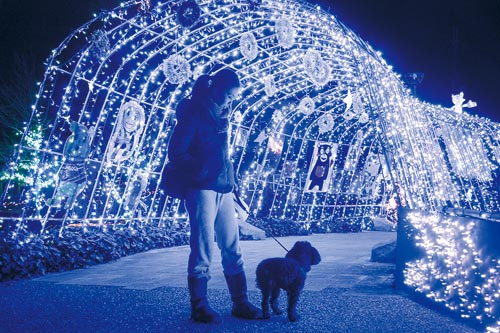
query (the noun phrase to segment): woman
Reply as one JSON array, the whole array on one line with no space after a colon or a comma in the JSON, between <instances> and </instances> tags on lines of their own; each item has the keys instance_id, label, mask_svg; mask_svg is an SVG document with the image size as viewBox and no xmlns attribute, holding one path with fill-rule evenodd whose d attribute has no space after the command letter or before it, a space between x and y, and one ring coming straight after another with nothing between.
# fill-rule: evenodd
<instances>
[{"instance_id":1,"label":"woman","mask_svg":"<svg viewBox=\"0 0 500 333\"><path fill-rule=\"evenodd\" d=\"M248 319L262 318L262 311L248 302L247 285L239 243L239 235L238 224L234 217L235 213L232 191L235 185L233 166L230 160L228 139L229 135L228 107L237 94L240 86L239 79L234 71L225 68L213 76L203 75L196 82L193 88L191 98L180 102L177 109L178 122L170 140L168 152L169 161L184 172L185 183L184 200L189 216L191 232L190 239L190 253L188 265L188 284L191 301L191 319L197 322L210 323L221 323L221 317L209 305L207 299L207 284L210 277L210 267L212 259L212 250L215 235L218 247L221 251L223 270L233 303L232 316Z\"/></svg>"}]
</instances>

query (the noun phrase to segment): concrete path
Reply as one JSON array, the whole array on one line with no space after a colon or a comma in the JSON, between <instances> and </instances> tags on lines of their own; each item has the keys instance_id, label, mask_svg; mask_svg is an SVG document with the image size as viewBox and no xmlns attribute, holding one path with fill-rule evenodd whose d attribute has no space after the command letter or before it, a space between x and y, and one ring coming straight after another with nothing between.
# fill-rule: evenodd
<instances>
[{"instance_id":1,"label":"concrete path","mask_svg":"<svg viewBox=\"0 0 500 333\"><path fill-rule=\"evenodd\" d=\"M298 323L289 323L285 316L274 316L269 320L248 321L230 317L230 302L222 272L219 252L214 253L213 277L209 284L209 298L212 305L223 317L224 322L220 325L203 325L192 323L189 319L189 298L186 284L186 266L189 250L187 246L155 250L119 259L114 262L62 273L54 273L35 279L0 284L0 332L282 332L443 332L465 333L477 331L443 314L417 303L392 287L394 264L370 263L371 248L376 244L396 239L396 233L384 232L345 233L278 238L286 248L291 248L296 240L308 240L318 249L323 260L308 273L305 289L300 298L298 309L301 319ZM285 251L271 238L261 241L241 241L248 281L250 301L260 304L260 293L255 287L255 267L264 258L284 256ZM281 304L286 306L286 299L282 292Z\"/></svg>"},{"instance_id":2,"label":"concrete path","mask_svg":"<svg viewBox=\"0 0 500 333\"><path fill-rule=\"evenodd\" d=\"M397 233L385 232L365 232L361 233L330 234L279 238L278 240L289 250L297 240L306 240L319 250L323 260L318 266L313 266L307 277L305 290L319 291L328 288L358 288L364 285L373 285L377 283L387 287L391 285L394 265L388 264L373 263L369 261L372 247L377 243L395 240ZM122 258L112 263L61 273L50 274L34 280L45 282L52 282L63 284L116 286L130 289L149 290L162 287L187 287L186 275L189 246L175 247L150 251ZM255 271L259 262L266 258L273 257L281 257L285 255L284 249L275 241L271 238L259 241L241 241L241 246L244 258L249 290L256 290L255 283ZM209 283L209 287L215 289L227 289L222 270L220 253L215 246L212 278Z\"/></svg>"}]
</instances>

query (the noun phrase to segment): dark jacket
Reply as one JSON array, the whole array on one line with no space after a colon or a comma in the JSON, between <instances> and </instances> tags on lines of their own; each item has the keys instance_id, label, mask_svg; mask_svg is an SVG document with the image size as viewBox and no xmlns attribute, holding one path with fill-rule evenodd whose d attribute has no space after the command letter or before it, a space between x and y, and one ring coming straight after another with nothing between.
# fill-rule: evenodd
<instances>
[{"instance_id":1,"label":"dark jacket","mask_svg":"<svg viewBox=\"0 0 500 333\"><path fill-rule=\"evenodd\" d=\"M187 188L212 190L222 193L228 193L232 191L235 184L233 167L228 154L228 130L229 124L227 119L216 119L210 110L211 106L210 101L204 100L196 102L192 100L184 100L179 103L176 113L178 122L175 127L169 143L168 154L169 160L175 165L182 170L184 180Z\"/></svg>"}]
</instances>

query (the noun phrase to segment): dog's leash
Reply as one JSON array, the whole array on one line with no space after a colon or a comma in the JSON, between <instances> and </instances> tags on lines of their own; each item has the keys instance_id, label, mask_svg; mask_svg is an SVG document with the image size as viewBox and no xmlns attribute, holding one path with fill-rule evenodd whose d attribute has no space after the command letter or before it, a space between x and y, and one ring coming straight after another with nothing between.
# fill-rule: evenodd
<instances>
[{"instance_id":1,"label":"dog's leash","mask_svg":"<svg viewBox=\"0 0 500 333\"><path fill-rule=\"evenodd\" d=\"M273 236L271 232L269 232L269 233L274 240L288 253L289 251L286 247Z\"/></svg>"},{"instance_id":2,"label":"dog's leash","mask_svg":"<svg viewBox=\"0 0 500 333\"><path fill-rule=\"evenodd\" d=\"M250 216L250 212L248 211L246 207L242 202L237 192L235 191L233 191L235 197L239 206ZM273 239L288 253L289 251L273 234L270 230L266 230Z\"/></svg>"}]
</instances>

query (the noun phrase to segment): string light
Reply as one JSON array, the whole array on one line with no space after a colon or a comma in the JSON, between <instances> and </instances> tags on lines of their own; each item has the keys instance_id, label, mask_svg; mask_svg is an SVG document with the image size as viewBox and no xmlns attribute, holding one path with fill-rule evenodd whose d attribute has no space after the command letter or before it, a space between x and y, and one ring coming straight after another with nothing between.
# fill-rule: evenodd
<instances>
[{"instance_id":1,"label":"string light","mask_svg":"<svg viewBox=\"0 0 500 333\"><path fill-rule=\"evenodd\" d=\"M423 254L421 258L407 262L404 269L404 283L430 299L444 306L464 318L483 325L488 331L497 332L500 327L498 320L500 313L499 293L498 286L500 282L500 260L487 251L488 245L481 242L481 233L485 232L480 224L489 221L415 211L408 213L407 220L417 247L421 249Z\"/></svg>"},{"instance_id":2,"label":"string light","mask_svg":"<svg viewBox=\"0 0 500 333\"><path fill-rule=\"evenodd\" d=\"M500 156L500 126L486 119L423 102L411 96L401 79L378 53L328 12L300 0L208 0L180 2L176 1L152 2L144 1L126 1L115 9L95 15L94 19L69 35L47 60L47 69L33 108L33 116L22 136L15 159L3 177L6 182L0 201L7 216L24 216L17 223L23 228L26 219L40 222L42 229L51 221L60 222L62 233L68 223L98 221L102 226L120 221L157 223L185 213L180 201L166 196L161 189L161 173L167 161L167 146L175 121L175 108L179 100L187 96L193 81L199 76L227 67L237 71L242 83L241 96L231 109L231 153L240 183L240 195L255 216L285 218L306 224L332 217L356 223L365 218L384 214L384 207L395 191L405 194L399 199L410 207L432 211L446 205L492 212L500 209L492 185L492 173ZM63 149L71 135L70 122L77 122L88 130L90 149L84 158L87 181L75 193L75 203L68 208L52 206L47 202L61 186L61 173L68 158ZM316 142L326 142L336 146L336 157L331 169L331 181L322 192L304 191ZM11 209L14 203L23 203L21 212ZM284 165L295 167L285 172Z\"/></svg>"},{"instance_id":3,"label":"string light","mask_svg":"<svg viewBox=\"0 0 500 333\"><path fill-rule=\"evenodd\" d=\"M51 54L30 122L27 126L11 169L1 177L9 183L2 196L3 207L12 206L14 201L25 203L24 216L43 216L41 224L57 215L46 202L60 186L59 174L65 159L63 149L71 133L68 123L75 120L91 132L91 151L85 158L88 183L77 197L79 209L73 206L71 216L84 221L91 217L110 221L123 217L124 205L140 209L141 219L162 218L165 212L183 208L178 201L164 196L159 185L161 171L166 161L168 141L174 124L174 109L179 100L186 96L193 81L200 75L227 66L236 70L243 84L241 97L232 110L232 154L241 183L240 190L252 211L261 215L263 204L273 203L265 215L302 221L320 220L325 216L345 217L337 207L358 206L357 211L346 216L354 220L379 214L397 186L403 190L409 207L432 210L450 203L455 206L490 211L498 210L498 203L491 189L492 173L500 156L498 125L485 119L422 102L412 97L382 56L326 11L301 1L205 1L196 2L139 2L129 1L108 12L103 12L74 32ZM315 141L335 143L339 148L327 194L303 191ZM130 203L130 183L140 175L146 184L142 192L133 196L143 204ZM290 178L284 175L283 166L292 161L297 166ZM27 150L30 154L31 171L22 171ZM376 156L382 165L376 170L366 162ZM37 119L48 119L43 134L37 126ZM131 130L116 130L127 120ZM27 191L14 191L18 183L28 187ZM126 211L132 219L140 213Z\"/></svg>"},{"instance_id":4,"label":"string light","mask_svg":"<svg viewBox=\"0 0 500 333\"><path fill-rule=\"evenodd\" d=\"M123 205L140 208L142 219L161 218L165 212L183 208L178 201L165 197L159 187L160 173L166 161L168 141L174 124L174 109L179 100L188 94L190 85L199 75L227 66L235 69L243 83L240 100L232 111L232 154L241 183L241 195L255 214L262 214L262 204L272 202L271 207L264 215L289 218L298 221L320 220L325 216L345 217L337 207L358 206L357 213L346 216L354 220L379 214L397 186L405 193L404 201L412 208L433 210L450 203L455 206L488 211L498 210L498 203L492 190L492 173L500 156L498 125L485 119L422 102L412 97L382 56L326 11L301 1L206 1L175 2L128 1L108 12L103 12L70 35L49 57L45 78L41 84L31 121L23 135L16 158L2 178L8 182L1 199L3 208L25 202L23 216L43 216L42 224L58 215L46 204L60 185L58 181L65 159L63 149L71 133L68 123L75 120L90 131L91 152L85 157L88 182L82 192L76 193L78 204L69 215L84 221L91 217L107 221L122 217ZM326 194L303 191L315 141L335 143L339 148L332 172L334 176ZM142 204L129 203L130 184L140 174L146 183L143 192L133 194ZM283 165L295 162L296 168L290 177L284 176ZM366 162L376 156L382 165L376 170ZM36 119L48 119L42 135ZM15 184L29 187L26 191L14 190ZM130 128L117 130L126 121ZM131 219L140 213L127 211ZM275 138L279 140L281 149L276 149ZM27 162L31 171L22 171Z\"/></svg>"}]
</instances>

